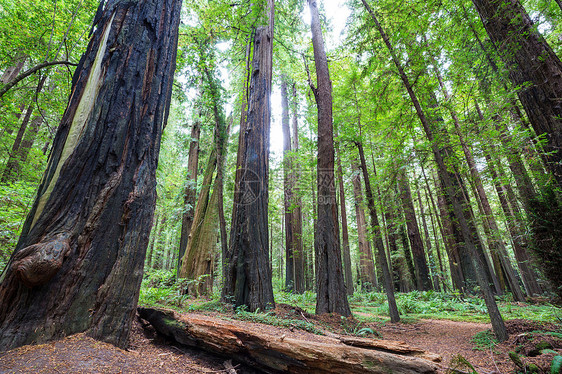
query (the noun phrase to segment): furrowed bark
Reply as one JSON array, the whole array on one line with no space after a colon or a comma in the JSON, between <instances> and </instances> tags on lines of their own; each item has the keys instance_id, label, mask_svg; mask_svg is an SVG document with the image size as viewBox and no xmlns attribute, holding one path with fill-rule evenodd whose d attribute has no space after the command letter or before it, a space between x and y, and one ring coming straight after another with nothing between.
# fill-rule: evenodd
<instances>
[{"instance_id":1,"label":"furrowed bark","mask_svg":"<svg viewBox=\"0 0 562 374\"><path fill-rule=\"evenodd\" d=\"M244 128L240 135L240 144L243 152L239 154L237 166L238 171L231 230L227 275L223 295L237 306L245 305L250 311L266 310L274 307L273 289L271 279L271 269L269 263L268 210L268 198L270 105L272 70L272 48L273 44L274 10L273 0L268 0L266 9L260 9L266 16L269 24L255 28L247 114Z\"/></svg>"},{"instance_id":2,"label":"furrowed bark","mask_svg":"<svg viewBox=\"0 0 562 374\"><path fill-rule=\"evenodd\" d=\"M31 343L37 343L86 330L93 337L123 347L127 346L131 323L135 312L155 203L155 175L162 128L167 119L174 73L181 0L142 0L135 2L109 0L102 5L94 34L74 76L72 93L56 137L46 172L14 253L0 280L0 351ZM49 276L36 277L46 268Z\"/></svg>"},{"instance_id":3,"label":"furrowed bark","mask_svg":"<svg viewBox=\"0 0 562 374\"><path fill-rule=\"evenodd\" d=\"M339 236L339 229L334 168L334 153L332 102L332 87L319 17L317 0L307 0L312 16L311 28L318 87L313 89L318 109L318 147L317 164L318 220L315 240L317 297L316 314L336 312L344 316L351 316L351 311L348 303L343 272Z\"/></svg>"}]
</instances>

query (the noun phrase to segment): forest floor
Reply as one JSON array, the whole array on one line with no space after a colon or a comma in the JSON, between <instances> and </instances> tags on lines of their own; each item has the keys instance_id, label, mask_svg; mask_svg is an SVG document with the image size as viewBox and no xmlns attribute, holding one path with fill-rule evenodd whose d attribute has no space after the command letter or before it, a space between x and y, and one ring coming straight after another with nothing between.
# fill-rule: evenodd
<instances>
[{"instance_id":1,"label":"forest floor","mask_svg":"<svg viewBox=\"0 0 562 374\"><path fill-rule=\"evenodd\" d=\"M516 351L522 356L524 363L534 362L545 373L550 372L550 363L554 355L562 353L562 332L559 325L521 320L506 321L511 338L503 344L493 344L488 340L490 324L429 319L422 319L395 324L384 322L361 323L355 319L345 319L335 315L314 316L297 307L281 304L272 312L268 313L278 325L253 322L249 312L243 320L239 320L234 313L202 312L209 318L227 319L230 323L239 324L244 328L275 334L284 334L290 337L320 341L328 337L301 330L304 324L307 330L329 334L350 335L401 341L413 346L441 355L440 372L444 374L449 366L468 373L473 371L462 364L465 360L471 363L477 373L516 373L516 367L508 357L508 352ZM0 355L0 373L148 373L228 373L229 358L215 356L177 344L158 335L150 325L135 319L128 349L122 350L80 334L47 344L22 347ZM236 373L255 373L259 372L233 362ZM536 352L539 342L545 347L549 347L548 351Z\"/></svg>"}]
</instances>

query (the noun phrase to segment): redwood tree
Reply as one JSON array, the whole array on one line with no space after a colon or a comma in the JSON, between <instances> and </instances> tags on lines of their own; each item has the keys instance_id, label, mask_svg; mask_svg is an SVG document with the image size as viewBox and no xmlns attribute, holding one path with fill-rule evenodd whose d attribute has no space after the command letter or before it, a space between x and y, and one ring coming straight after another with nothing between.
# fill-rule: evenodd
<instances>
[{"instance_id":1,"label":"redwood tree","mask_svg":"<svg viewBox=\"0 0 562 374\"><path fill-rule=\"evenodd\" d=\"M318 200L317 227L315 240L317 300L316 307L316 314L335 312L345 316L350 316L351 312L346 295L339 239L339 228L335 188L334 159L333 122L332 111L332 87L319 17L317 0L308 0L312 18L311 26L314 55L317 77L317 88L311 84L318 108L318 145L317 168L318 175L317 182Z\"/></svg>"},{"instance_id":2,"label":"redwood tree","mask_svg":"<svg viewBox=\"0 0 562 374\"><path fill-rule=\"evenodd\" d=\"M274 307L273 289L269 261L268 212L269 137L271 112L270 103L271 92L274 15L274 0L267 0L266 9L259 9L267 21L264 25L256 27L253 39L253 54L251 62L250 81L248 96L248 103L244 128L240 133L239 151L237 163L238 174L236 182L231 232L225 276L223 294L226 299L232 298L236 306L245 305L250 311L265 310Z\"/></svg>"},{"instance_id":3,"label":"redwood tree","mask_svg":"<svg viewBox=\"0 0 562 374\"><path fill-rule=\"evenodd\" d=\"M74 75L72 92L54 142L52 153L36 199L24 225L18 244L0 280L0 351L29 343L38 343L70 334L86 331L93 337L124 347L127 343L132 319L135 313L145 256L155 203L155 175L162 129L167 119L173 80L181 5L181 0L148 0L130 1L108 0L101 3L94 21L94 33Z\"/></svg>"}]
</instances>

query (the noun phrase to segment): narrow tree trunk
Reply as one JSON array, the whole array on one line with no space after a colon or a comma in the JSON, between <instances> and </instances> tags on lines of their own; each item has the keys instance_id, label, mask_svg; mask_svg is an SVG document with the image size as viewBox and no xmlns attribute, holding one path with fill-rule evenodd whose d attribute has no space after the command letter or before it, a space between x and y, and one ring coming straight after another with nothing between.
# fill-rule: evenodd
<instances>
[{"instance_id":1,"label":"narrow tree trunk","mask_svg":"<svg viewBox=\"0 0 562 374\"><path fill-rule=\"evenodd\" d=\"M237 168L240 172L239 182L235 187L233 220L230 238L228 266L232 267L224 281L229 291L222 293L227 296L232 290L235 306L245 305L250 311L267 310L274 307L273 289L269 263L268 208L269 144L271 83L272 75L272 60L274 9L273 0L267 0L266 9L259 9L266 17L268 24L256 28L253 46L252 68L248 100L248 109L244 132L240 133L243 152L239 158Z\"/></svg>"},{"instance_id":2,"label":"narrow tree trunk","mask_svg":"<svg viewBox=\"0 0 562 374\"><path fill-rule=\"evenodd\" d=\"M508 336L506 328L490 288L484 269L485 264L481 262L481 254L482 248L478 247L473 238L473 231L465 216L468 206L458 198L458 190L451 179L439 146L435 141L432 128L422 108L387 36L374 13L365 0L362 1L365 7L370 14L390 53L393 61L397 68L406 89L411 99L427 137L431 144L435 160L441 173L445 190L450 198L455 217L459 224L465 244L472 259L476 273L476 277L484 297L488 310L494 332L499 341L505 341Z\"/></svg>"},{"instance_id":3,"label":"narrow tree trunk","mask_svg":"<svg viewBox=\"0 0 562 374\"><path fill-rule=\"evenodd\" d=\"M371 292L377 288L377 280L375 270L374 260L371 248L367 236L367 226L364 208L364 202L361 184L360 170L359 166L354 165L354 174L352 180L355 204L358 240L359 264L359 272L358 276L363 292Z\"/></svg>"},{"instance_id":4,"label":"narrow tree trunk","mask_svg":"<svg viewBox=\"0 0 562 374\"><path fill-rule=\"evenodd\" d=\"M295 166L291 159L291 144L291 134L289 122L289 105L287 87L287 76L282 74L281 81L282 117L283 147L284 190L285 249L286 257L285 287L288 292L294 292L295 265L294 262L294 248L295 240L293 232L294 224L294 201L293 188L295 181L291 179L294 175L291 169Z\"/></svg>"},{"instance_id":5,"label":"narrow tree trunk","mask_svg":"<svg viewBox=\"0 0 562 374\"><path fill-rule=\"evenodd\" d=\"M424 291L432 289L431 281L424 248L416 216L409 183L406 174L402 168L398 173L397 178L400 198L402 202L403 209L405 216L407 229L414 261L415 277L417 289L421 291Z\"/></svg>"},{"instance_id":6,"label":"narrow tree trunk","mask_svg":"<svg viewBox=\"0 0 562 374\"><path fill-rule=\"evenodd\" d=\"M293 186L294 205L293 214L293 236L294 240L293 253L295 285L294 291L299 294L304 292L306 288L305 270L306 268L306 254L304 250L303 239L303 228L302 201L297 181L301 179L301 170L298 163L293 163L293 175L292 177L295 182ZM298 100L296 86L293 82L292 90L293 102L293 109L292 132L293 130L292 145L292 149L295 153L299 150L298 127Z\"/></svg>"},{"instance_id":7,"label":"narrow tree trunk","mask_svg":"<svg viewBox=\"0 0 562 374\"><path fill-rule=\"evenodd\" d=\"M144 269L152 269L152 258L154 251L157 236L157 232L160 221L160 218L162 214L159 210L160 209L156 209L156 216L154 220L155 223L152 228L150 236L150 241L147 250L147 254L146 256Z\"/></svg>"},{"instance_id":8,"label":"narrow tree trunk","mask_svg":"<svg viewBox=\"0 0 562 374\"><path fill-rule=\"evenodd\" d=\"M351 265L351 259L347 217L345 196L343 178L343 171L341 163L341 156L338 146L337 151L337 173L339 193L342 229L342 242L343 246L342 251L344 269L346 289L348 295L353 295L354 292Z\"/></svg>"},{"instance_id":9,"label":"narrow tree trunk","mask_svg":"<svg viewBox=\"0 0 562 374\"><path fill-rule=\"evenodd\" d=\"M0 278L0 352L24 344L42 342L69 334L86 331L92 336L125 348L128 343L131 322L135 312L155 203L155 175L162 128L167 119L174 73L181 1L165 0L142 0L135 2L108 0L100 7L94 34L74 76L72 93L56 137L48 166L17 246L6 269Z\"/></svg>"},{"instance_id":10,"label":"narrow tree trunk","mask_svg":"<svg viewBox=\"0 0 562 374\"><path fill-rule=\"evenodd\" d=\"M185 254L194 218L195 212L197 185L197 179L199 159L199 140L201 132L201 123L198 117L192 127L191 134L191 138L188 157L187 175L187 179L183 194L184 196L184 210L182 216L182 224L180 234L177 269L177 274L180 273L181 262Z\"/></svg>"},{"instance_id":11,"label":"narrow tree trunk","mask_svg":"<svg viewBox=\"0 0 562 374\"><path fill-rule=\"evenodd\" d=\"M426 218L425 216L424 207L422 200L420 189L416 187L419 206L420 211L420 215L422 222L422 226L424 230L425 238L426 245L425 246L429 261L433 282L433 286L436 291L440 291L439 280L437 273L436 264L432 252L432 245Z\"/></svg>"},{"instance_id":12,"label":"narrow tree trunk","mask_svg":"<svg viewBox=\"0 0 562 374\"><path fill-rule=\"evenodd\" d=\"M392 277L383 244L382 237L380 230L379 222L369 178L363 147L361 142L357 142L361 165L361 168L365 185L365 189L367 198L367 202L370 214L371 223L371 227L375 237L375 242L377 253L377 260L381 269L383 274L384 288L386 293L389 306L389 311L391 322L399 322L400 318L395 299Z\"/></svg>"},{"instance_id":13,"label":"narrow tree trunk","mask_svg":"<svg viewBox=\"0 0 562 374\"><path fill-rule=\"evenodd\" d=\"M32 102L28 107L20 128L17 134L8 160L1 177L0 178L0 183L4 183L17 180L20 172L20 166L25 160L33 143L41 122L41 117L36 117L32 122L30 130L28 135L27 128L31 119L35 107L37 103L36 99L38 94L42 91L47 77L43 76L40 80L35 91L35 97ZM28 141L26 142L23 135Z\"/></svg>"}]
</instances>

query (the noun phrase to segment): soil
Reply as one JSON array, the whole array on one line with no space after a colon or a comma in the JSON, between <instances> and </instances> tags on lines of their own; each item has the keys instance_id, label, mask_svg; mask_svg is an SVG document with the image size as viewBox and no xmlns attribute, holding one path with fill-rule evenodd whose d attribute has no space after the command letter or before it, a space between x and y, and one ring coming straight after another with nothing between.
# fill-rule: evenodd
<instances>
[{"instance_id":1,"label":"soil","mask_svg":"<svg viewBox=\"0 0 562 374\"><path fill-rule=\"evenodd\" d=\"M248 329L265 330L271 333L318 341L332 339L337 335L355 334L359 331L368 333L362 337L402 341L408 344L442 356L440 372L445 373L449 367L465 372L472 372L463 362L468 361L478 373L515 373L518 369L508 356L509 351L517 352L523 365L536 364L541 372L548 373L553 355L562 353L562 332L559 325L537 323L524 320L506 321L510 339L506 342L484 350L475 350L475 344L472 340L477 333L490 330L491 326L486 324L440 320L423 320L413 323L384 323L362 324L355 319L332 315L315 316L295 307L279 304L273 312L278 318L305 321L314 324L317 329L324 332L324 336L316 335L300 330L297 326L281 327L234 320L232 315L215 313L205 313L205 318L225 318ZM151 326L139 320L135 320L128 349L122 350L108 344L96 341L81 333L61 340L42 345L22 347L0 355L0 373L116 373L233 373L229 368L231 363L228 358L216 356L182 346L159 336ZM235 372L252 374L258 372L234 362ZM548 351L537 351L537 346Z\"/></svg>"}]
</instances>

